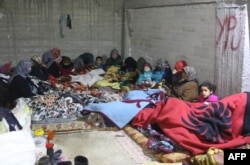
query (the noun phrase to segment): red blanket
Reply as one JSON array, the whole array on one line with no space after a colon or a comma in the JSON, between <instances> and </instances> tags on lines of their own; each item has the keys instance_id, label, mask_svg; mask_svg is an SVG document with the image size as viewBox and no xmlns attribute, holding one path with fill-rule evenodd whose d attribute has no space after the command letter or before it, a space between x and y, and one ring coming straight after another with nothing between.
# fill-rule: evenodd
<instances>
[{"instance_id":1,"label":"red blanket","mask_svg":"<svg viewBox=\"0 0 250 165\"><path fill-rule=\"evenodd\" d=\"M168 98L167 101L163 100L157 104L155 108L145 108L138 113L132 121L132 125L145 128L150 124L156 124L160 127L164 134L172 139L194 155L204 153L211 147L216 147L221 149L238 147L239 146L250 142L250 138L249 131L244 131L242 129L249 130L245 126L243 121L250 121L243 115L245 115L248 103L248 93L240 93L229 96L221 100L217 103L207 106L201 103L193 103L187 102L174 98ZM245 136L241 133L244 132Z\"/></svg>"}]
</instances>

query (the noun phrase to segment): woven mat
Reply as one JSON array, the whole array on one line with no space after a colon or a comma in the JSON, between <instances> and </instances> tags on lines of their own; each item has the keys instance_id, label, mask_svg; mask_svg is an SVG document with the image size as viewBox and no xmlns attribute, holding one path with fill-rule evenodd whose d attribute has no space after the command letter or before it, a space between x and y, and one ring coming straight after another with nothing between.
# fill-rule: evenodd
<instances>
[{"instance_id":1,"label":"woven mat","mask_svg":"<svg viewBox=\"0 0 250 165\"><path fill-rule=\"evenodd\" d=\"M92 128L93 127L84 121L80 121L76 120L76 121L65 122L57 123L41 124L32 123L32 130L40 129L42 128L46 133L49 130L53 130L57 133L64 133L75 132L83 130L87 130Z\"/></svg>"},{"instance_id":2,"label":"woven mat","mask_svg":"<svg viewBox=\"0 0 250 165\"><path fill-rule=\"evenodd\" d=\"M116 138L120 143L123 147L128 153L135 161L135 162L139 164L147 162L154 160L154 156L149 153L145 151L137 144L122 130L115 132L113 132Z\"/></svg>"},{"instance_id":3,"label":"woven mat","mask_svg":"<svg viewBox=\"0 0 250 165\"><path fill-rule=\"evenodd\" d=\"M91 130L106 131L116 131L119 129L115 127L102 127L104 128L99 127L95 127L88 123L82 120L77 120L75 121L66 122L56 123L42 124L38 124L32 123L32 125L31 126L33 131L37 129L41 129L42 128L45 132L46 134L49 130L53 130L56 134L63 134L74 133L78 132Z\"/></svg>"}]
</instances>

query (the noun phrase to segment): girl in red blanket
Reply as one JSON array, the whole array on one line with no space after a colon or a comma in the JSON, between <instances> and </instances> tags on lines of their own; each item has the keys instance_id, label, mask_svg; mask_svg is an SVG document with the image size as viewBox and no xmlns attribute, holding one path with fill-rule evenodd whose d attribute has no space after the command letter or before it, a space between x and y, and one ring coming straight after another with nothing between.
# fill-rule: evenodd
<instances>
[{"instance_id":1,"label":"girl in red blanket","mask_svg":"<svg viewBox=\"0 0 250 165\"><path fill-rule=\"evenodd\" d=\"M218 96L214 94L215 90L216 90L216 86L208 81L205 81L199 85L199 90L200 94L198 98L198 100L200 103L204 103L204 104L208 105L212 103L218 102Z\"/></svg>"}]
</instances>

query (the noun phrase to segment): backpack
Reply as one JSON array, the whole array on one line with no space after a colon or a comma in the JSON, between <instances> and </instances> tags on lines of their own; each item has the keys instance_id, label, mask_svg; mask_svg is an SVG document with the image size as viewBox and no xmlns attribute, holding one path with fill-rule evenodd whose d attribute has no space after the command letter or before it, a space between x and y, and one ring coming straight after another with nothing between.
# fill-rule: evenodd
<instances>
[{"instance_id":1,"label":"backpack","mask_svg":"<svg viewBox=\"0 0 250 165\"><path fill-rule=\"evenodd\" d=\"M8 79L6 79L2 77L0 77L0 104L1 106L5 106L6 104L11 102L12 101L11 96L10 90L9 88Z\"/></svg>"}]
</instances>

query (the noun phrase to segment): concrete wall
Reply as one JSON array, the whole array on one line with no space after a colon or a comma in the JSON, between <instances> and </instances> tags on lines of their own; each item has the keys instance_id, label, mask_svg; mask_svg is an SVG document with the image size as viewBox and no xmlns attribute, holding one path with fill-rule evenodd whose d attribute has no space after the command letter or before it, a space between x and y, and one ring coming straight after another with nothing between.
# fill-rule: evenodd
<instances>
[{"instance_id":1,"label":"concrete wall","mask_svg":"<svg viewBox=\"0 0 250 165\"><path fill-rule=\"evenodd\" d=\"M227 58L224 62L222 58L222 54L216 54L216 47L218 47L216 42L218 30L216 32L217 20L217 7L219 3L232 4L245 4L250 2L243 0L220 0L167 0L169 1L161 0L156 1L146 0L129 0L125 2L125 19L124 28L124 45L125 55L137 58L141 56L145 57L153 65L158 58L165 58L170 63L172 67L177 60L182 59L186 60L189 65L196 67L199 81L209 80L220 88L218 95L222 97L242 91L241 85L248 82L242 82L242 62L243 56L249 56L249 54L239 54L245 45L239 45L242 49L236 53L234 51L230 55L241 58ZM238 37L238 33L234 32L234 37ZM230 38L225 38L228 43ZM217 65L219 59L221 65ZM227 30L231 33L231 29L224 29ZM228 65L230 64L240 64L238 65ZM230 78L226 76L230 74Z\"/></svg>"},{"instance_id":2,"label":"concrete wall","mask_svg":"<svg viewBox=\"0 0 250 165\"><path fill-rule=\"evenodd\" d=\"M219 69L216 65L216 6L219 0L123 0L36 0L0 0L0 64L12 60L14 64L21 59L25 59L37 54L41 54L50 48L57 47L61 49L63 54L74 58L80 54L87 51L97 55L109 54L110 50L114 47L121 51L122 56L132 56L136 59L143 56L153 65L158 58L165 58L170 63L172 67L177 60L182 59L186 60L188 64L194 66L197 70L199 81L209 80L217 85L222 84L226 89L222 91L219 95L224 96L234 92L240 92L240 87L234 87L238 83L230 84L228 82L239 78L232 75L231 80L224 79L220 79ZM59 20L67 21L60 16L69 14L72 20L72 29L68 28L65 23L60 25ZM220 2L243 4L247 3L249 8L250 2L243 0L221 0ZM232 68L234 73L240 68ZM223 85L226 80L227 86Z\"/></svg>"},{"instance_id":3,"label":"concrete wall","mask_svg":"<svg viewBox=\"0 0 250 165\"><path fill-rule=\"evenodd\" d=\"M143 55L150 62L153 64L158 58L163 57L173 66L176 61L182 59L186 60L188 64L197 68L198 75L200 80L208 79L214 82L215 52L215 25L216 21L215 16L215 9L216 3L209 1L191 1L181 0L177 1L175 0L161 1L132 0L128 1L125 1L125 6L127 14L127 20L126 24L127 28L126 42L127 46L126 50L132 50L124 54L133 56L137 58Z\"/></svg>"},{"instance_id":4,"label":"concrete wall","mask_svg":"<svg viewBox=\"0 0 250 165\"><path fill-rule=\"evenodd\" d=\"M21 59L27 59L34 55L40 55L45 51L54 47L61 48L62 54L74 58L82 53L87 51L92 53L95 55L109 55L111 49L115 47L119 50L121 49L121 36L122 10L123 0L0 0L0 58L1 56L0 64L11 60L14 64ZM72 29L66 26L66 17L68 13L70 15L72 22ZM58 22L61 20L61 24Z\"/></svg>"}]
</instances>

